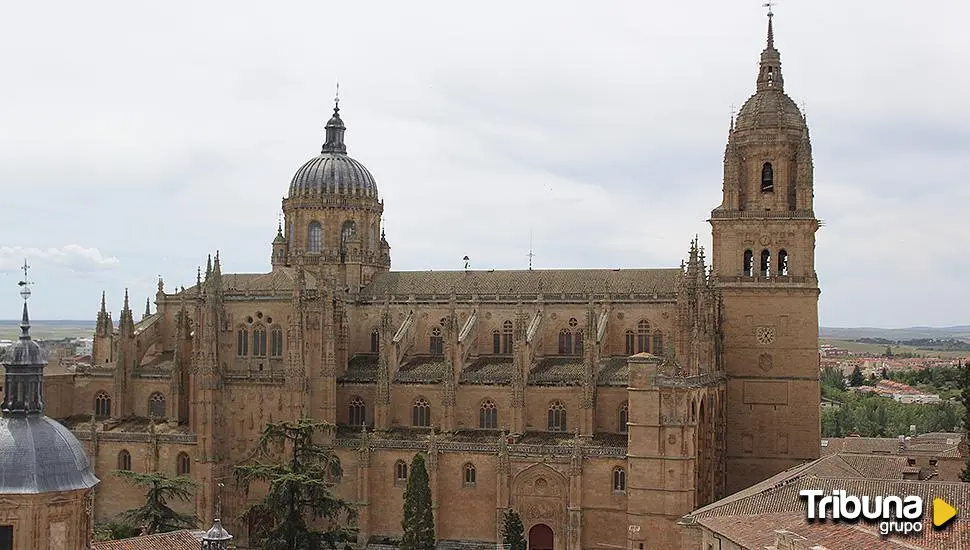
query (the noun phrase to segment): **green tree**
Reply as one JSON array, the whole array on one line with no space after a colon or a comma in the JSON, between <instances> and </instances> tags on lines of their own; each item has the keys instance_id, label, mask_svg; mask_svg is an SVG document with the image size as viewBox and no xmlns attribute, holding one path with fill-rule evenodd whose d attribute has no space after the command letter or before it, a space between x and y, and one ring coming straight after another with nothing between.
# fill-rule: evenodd
<instances>
[{"instance_id":1,"label":"green tree","mask_svg":"<svg viewBox=\"0 0 970 550\"><path fill-rule=\"evenodd\" d=\"M965 409L964 414L964 429L970 438L970 360L963 365L962 394L962 398ZM968 453L967 463L961 474L961 480L965 482L970 482L970 453Z\"/></svg>"},{"instance_id":2,"label":"green tree","mask_svg":"<svg viewBox=\"0 0 970 550\"><path fill-rule=\"evenodd\" d=\"M436 544L432 501L429 480L423 455L417 453L412 460L404 494L404 519L402 523L403 534L399 550L433 550Z\"/></svg>"},{"instance_id":3,"label":"green tree","mask_svg":"<svg viewBox=\"0 0 970 550\"><path fill-rule=\"evenodd\" d=\"M178 513L167 505L173 499L189 502L197 483L187 476L171 477L161 473L140 473L127 470L116 470L115 474L130 483L146 489L145 504L140 507L122 513L120 517L122 523L135 529L141 529L144 535L167 532L183 529L195 528L200 522L195 515Z\"/></svg>"},{"instance_id":4,"label":"green tree","mask_svg":"<svg viewBox=\"0 0 970 550\"><path fill-rule=\"evenodd\" d=\"M850 379L850 386L854 387L858 387L864 384L864 377L862 373L859 365L856 365L851 374Z\"/></svg>"},{"instance_id":5,"label":"green tree","mask_svg":"<svg viewBox=\"0 0 970 550\"><path fill-rule=\"evenodd\" d=\"M296 422L281 422L267 425L263 430L257 444L257 453L252 463L236 466L234 472L237 483L247 489L254 482L265 483L268 487L266 495L244 512L246 516L264 521L268 526L262 536L262 550L303 550L336 549L339 543L345 543L353 539L355 530L351 527L356 521L356 508L336 495L336 486L343 474L339 459L329 448L314 442L314 434L330 426L304 418ZM322 526L322 530L313 527Z\"/></svg>"},{"instance_id":6,"label":"green tree","mask_svg":"<svg viewBox=\"0 0 970 550\"><path fill-rule=\"evenodd\" d=\"M504 512L502 533L504 550L527 550L527 543L524 532L524 527L520 517L514 509L509 509Z\"/></svg>"}]
</instances>

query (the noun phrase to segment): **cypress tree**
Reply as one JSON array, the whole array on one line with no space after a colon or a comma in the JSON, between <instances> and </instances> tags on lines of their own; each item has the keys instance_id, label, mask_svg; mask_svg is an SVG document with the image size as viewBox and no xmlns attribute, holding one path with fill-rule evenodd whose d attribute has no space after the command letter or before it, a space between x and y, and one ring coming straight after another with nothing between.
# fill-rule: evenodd
<instances>
[{"instance_id":1,"label":"cypress tree","mask_svg":"<svg viewBox=\"0 0 970 550\"><path fill-rule=\"evenodd\" d=\"M400 550L434 550L436 544L431 492L428 473L423 455L417 453L412 461L404 494L404 518L402 523L403 533Z\"/></svg>"},{"instance_id":2,"label":"cypress tree","mask_svg":"<svg viewBox=\"0 0 970 550\"><path fill-rule=\"evenodd\" d=\"M527 550L527 543L524 533L524 527L520 517L515 510L509 509L504 512L503 530L502 528L504 550Z\"/></svg>"}]
</instances>

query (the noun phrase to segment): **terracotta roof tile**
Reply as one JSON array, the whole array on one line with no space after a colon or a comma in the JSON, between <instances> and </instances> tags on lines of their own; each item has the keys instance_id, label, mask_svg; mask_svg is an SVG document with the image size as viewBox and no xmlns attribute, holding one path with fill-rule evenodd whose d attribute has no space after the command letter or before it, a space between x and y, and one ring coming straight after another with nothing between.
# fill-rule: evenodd
<instances>
[{"instance_id":1,"label":"terracotta roof tile","mask_svg":"<svg viewBox=\"0 0 970 550\"><path fill-rule=\"evenodd\" d=\"M464 384L487 385L506 385L512 382L514 374L514 366L512 357L493 356L479 357L461 372L460 383Z\"/></svg>"},{"instance_id":2,"label":"terracotta roof tile","mask_svg":"<svg viewBox=\"0 0 970 550\"><path fill-rule=\"evenodd\" d=\"M543 294L549 296L561 294L584 294L592 292L633 293L656 293L660 295L670 295L676 292L677 284L682 274L679 268L667 269L566 269L544 270L434 271L388 272L375 275L371 283L362 290L362 296L379 298L387 294L427 294L448 295L453 291L457 294Z\"/></svg>"},{"instance_id":3,"label":"terracotta roof tile","mask_svg":"<svg viewBox=\"0 0 970 550\"><path fill-rule=\"evenodd\" d=\"M405 361L398 369L395 375L394 382L405 383L434 384L442 382L448 375L448 365L443 357L435 356L418 356L407 358Z\"/></svg>"},{"instance_id":4,"label":"terracotta roof tile","mask_svg":"<svg viewBox=\"0 0 970 550\"><path fill-rule=\"evenodd\" d=\"M550 386L576 386L582 384L584 367L584 360L580 357L551 357L541 359L531 370L528 381L529 385Z\"/></svg>"},{"instance_id":5,"label":"terracotta roof tile","mask_svg":"<svg viewBox=\"0 0 970 550\"><path fill-rule=\"evenodd\" d=\"M92 550L199 550L203 531L193 531L181 530L173 532L142 536L119 540L98 542L92 543Z\"/></svg>"}]
</instances>

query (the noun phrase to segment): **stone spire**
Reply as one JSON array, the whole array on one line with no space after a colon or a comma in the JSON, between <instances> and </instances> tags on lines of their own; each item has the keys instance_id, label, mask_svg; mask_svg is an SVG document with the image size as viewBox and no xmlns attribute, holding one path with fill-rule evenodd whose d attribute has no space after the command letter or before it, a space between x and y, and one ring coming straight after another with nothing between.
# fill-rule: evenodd
<instances>
[{"instance_id":1,"label":"stone spire","mask_svg":"<svg viewBox=\"0 0 970 550\"><path fill-rule=\"evenodd\" d=\"M96 333L103 336L110 335L113 330L113 323L110 314L107 310L105 292L102 292L101 308L97 316Z\"/></svg>"},{"instance_id":2,"label":"stone spire","mask_svg":"<svg viewBox=\"0 0 970 550\"><path fill-rule=\"evenodd\" d=\"M335 98L335 104L332 117L325 126L326 132L326 141L322 148L322 153L326 153L330 152L337 153L346 153L347 151L344 141L344 135L346 128L339 114L339 84L338 86L338 94Z\"/></svg>"},{"instance_id":3,"label":"stone spire","mask_svg":"<svg viewBox=\"0 0 970 550\"><path fill-rule=\"evenodd\" d=\"M773 14L769 5L768 18L768 26L766 47L761 54L760 65L757 83L757 91L762 91L771 90L784 91L781 67L780 53L775 47L774 42L773 19Z\"/></svg>"},{"instance_id":4,"label":"stone spire","mask_svg":"<svg viewBox=\"0 0 970 550\"><path fill-rule=\"evenodd\" d=\"M129 303L129 295L128 290L126 287L125 292L123 307L120 317L119 324L119 334L131 336L134 332L134 324L132 312Z\"/></svg>"},{"instance_id":5,"label":"stone spire","mask_svg":"<svg viewBox=\"0 0 970 550\"><path fill-rule=\"evenodd\" d=\"M150 302L150 298L146 298L146 305L144 314L143 319L148 318L151 314Z\"/></svg>"},{"instance_id":6,"label":"stone spire","mask_svg":"<svg viewBox=\"0 0 970 550\"><path fill-rule=\"evenodd\" d=\"M31 339L29 332L30 325L27 302L31 294L28 273L29 267L25 261L23 268L24 279L17 284L22 288L20 294L24 301L21 324L21 334L17 343L10 348L4 365L5 369L4 393L2 407L3 416L42 415L44 410L43 389L43 372L47 362L39 345Z\"/></svg>"}]
</instances>

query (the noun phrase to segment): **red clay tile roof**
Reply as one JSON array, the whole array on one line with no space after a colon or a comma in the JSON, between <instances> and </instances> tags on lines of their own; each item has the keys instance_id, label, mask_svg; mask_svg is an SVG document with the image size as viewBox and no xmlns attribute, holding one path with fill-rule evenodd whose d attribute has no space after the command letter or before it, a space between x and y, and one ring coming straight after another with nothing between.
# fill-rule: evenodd
<instances>
[{"instance_id":1,"label":"red clay tile roof","mask_svg":"<svg viewBox=\"0 0 970 550\"><path fill-rule=\"evenodd\" d=\"M199 550L203 531L195 531L181 530L173 532L142 536L119 540L98 542L92 543L92 550Z\"/></svg>"}]
</instances>

